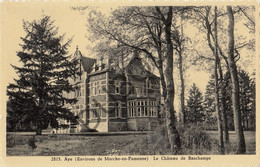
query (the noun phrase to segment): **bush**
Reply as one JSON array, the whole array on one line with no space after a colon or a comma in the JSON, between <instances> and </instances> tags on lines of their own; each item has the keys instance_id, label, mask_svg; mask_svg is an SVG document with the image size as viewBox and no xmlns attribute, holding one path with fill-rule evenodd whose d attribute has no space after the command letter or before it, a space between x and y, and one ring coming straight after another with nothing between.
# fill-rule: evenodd
<instances>
[{"instance_id":1,"label":"bush","mask_svg":"<svg viewBox=\"0 0 260 167\"><path fill-rule=\"evenodd\" d=\"M209 135L198 126L196 125L192 125L194 126L184 127L186 128L179 126L177 129L179 133L181 142L181 149L179 153L179 154L190 155L194 154L197 155L218 154L218 147L217 140L215 140L211 139ZM128 154L151 155L161 155L172 154L170 148L170 144L168 140L167 133L167 129L162 125L158 125L154 132L143 138L144 139L136 142L134 142L130 143L127 147L127 152Z\"/></svg>"},{"instance_id":2,"label":"bush","mask_svg":"<svg viewBox=\"0 0 260 167\"><path fill-rule=\"evenodd\" d=\"M189 125L191 126L183 127L178 127L179 134L180 134L182 149L182 154L197 154L195 155L204 154L218 154L218 147L217 140L213 140L202 128L197 125Z\"/></svg>"},{"instance_id":3,"label":"bush","mask_svg":"<svg viewBox=\"0 0 260 167\"><path fill-rule=\"evenodd\" d=\"M143 138L142 140L129 143L127 146L127 152L124 154L139 155L161 155L170 154L170 145L168 141L167 135L167 131L166 130L162 125L158 125L153 133L151 133Z\"/></svg>"},{"instance_id":4,"label":"bush","mask_svg":"<svg viewBox=\"0 0 260 167\"><path fill-rule=\"evenodd\" d=\"M15 145L15 139L12 137L7 137L7 139L6 143L7 147L14 147Z\"/></svg>"},{"instance_id":5,"label":"bush","mask_svg":"<svg viewBox=\"0 0 260 167\"><path fill-rule=\"evenodd\" d=\"M33 137L29 138L28 143L28 147L33 150L37 148L36 141L37 141L34 135Z\"/></svg>"}]
</instances>

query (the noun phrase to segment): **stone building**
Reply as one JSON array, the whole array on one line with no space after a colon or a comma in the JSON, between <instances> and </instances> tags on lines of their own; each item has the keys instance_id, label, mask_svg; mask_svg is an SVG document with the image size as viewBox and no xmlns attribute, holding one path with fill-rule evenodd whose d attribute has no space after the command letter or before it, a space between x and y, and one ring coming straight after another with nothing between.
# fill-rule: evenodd
<instances>
[{"instance_id":1,"label":"stone building","mask_svg":"<svg viewBox=\"0 0 260 167\"><path fill-rule=\"evenodd\" d=\"M132 130L136 131L143 130L153 130L158 123L159 118L160 90L160 82L157 76L145 69L141 59L136 51L124 70L123 70L110 61L110 59L94 59L83 56L79 50L77 49L73 57L78 59L82 74L76 79L71 82L80 82L80 88L78 91L67 94L65 96L78 98L78 102L74 105L67 105L78 119L75 123L62 120L60 120L60 124L67 128L62 128L58 129L57 133L72 133L88 131L90 129L95 129L100 132L121 131Z\"/></svg>"}]
</instances>

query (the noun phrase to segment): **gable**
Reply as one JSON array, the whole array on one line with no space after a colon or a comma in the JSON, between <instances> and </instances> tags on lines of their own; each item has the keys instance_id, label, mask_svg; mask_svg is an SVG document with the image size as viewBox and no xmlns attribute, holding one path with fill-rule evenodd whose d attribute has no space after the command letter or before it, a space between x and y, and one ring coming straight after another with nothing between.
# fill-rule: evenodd
<instances>
[{"instance_id":1,"label":"gable","mask_svg":"<svg viewBox=\"0 0 260 167\"><path fill-rule=\"evenodd\" d=\"M147 75L146 69L144 67L142 63L140 58L135 58L131 60L126 69L127 73L134 75L138 75L143 76Z\"/></svg>"}]
</instances>

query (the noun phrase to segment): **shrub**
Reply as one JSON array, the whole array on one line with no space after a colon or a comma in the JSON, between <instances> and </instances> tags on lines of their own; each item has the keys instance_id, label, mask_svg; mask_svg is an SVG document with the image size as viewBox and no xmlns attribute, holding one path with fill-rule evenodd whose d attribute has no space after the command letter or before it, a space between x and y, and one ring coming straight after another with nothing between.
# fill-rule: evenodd
<instances>
[{"instance_id":1,"label":"shrub","mask_svg":"<svg viewBox=\"0 0 260 167\"><path fill-rule=\"evenodd\" d=\"M218 147L217 140L215 140L211 139L209 135L198 126L196 125L192 125L194 126L184 127L178 126L177 129L179 133L181 141L181 149L179 153L179 154L190 155L194 154L197 155L218 154ZM170 145L167 135L167 129L162 125L157 126L157 127L154 132L143 138L143 140L133 142L128 145L126 150L128 154L151 155L160 155L171 154Z\"/></svg>"},{"instance_id":2,"label":"shrub","mask_svg":"<svg viewBox=\"0 0 260 167\"><path fill-rule=\"evenodd\" d=\"M6 143L7 147L14 147L15 145L15 139L12 137L7 137L7 139Z\"/></svg>"},{"instance_id":3,"label":"shrub","mask_svg":"<svg viewBox=\"0 0 260 167\"><path fill-rule=\"evenodd\" d=\"M37 141L34 135L33 137L29 138L28 141L28 147L33 150L37 148L36 141Z\"/></svg>"},{"instance_id":4,"label":"shrub","mask_svg":"<svg viewBox=\"0 0 260 167\"><path fill-rule=\"evenodd\" d=\"M197 125L190 125L186 127L178 127L179 132L181 140L182 150L182 154L197 154L195 155L202 154L216 154L218 153L218 149L217 140L213 140L202 128Z\"/></svg>"},{"instance_id":5,"label":"shrub","mask_svg":"<svg viewBox=\"0 0 260 167\"><path fill-rule=\"evenodd\" d=\"M138 155L159 155L170 154L170 145L168 141L167 135L167 131L166 130L163 126L159 125L158 125L153 133L151 133L143 138L143 139L138 141L132 142L127 145L126 152L125 154Z\"/></svg>"},{"instance_id":6,"label":"shrub","mask_svg":"<svg viewBox=\"0 0 260 167\"><path fill-rule=\"evenodd\" d=\"M149 137L149 142L152 146L153 153L157 155L170 154L170 144L167 135L167 130L165 126L161 124L159 124L156 128L153 134L152 132Z\"/></svg>"}]
</instances>

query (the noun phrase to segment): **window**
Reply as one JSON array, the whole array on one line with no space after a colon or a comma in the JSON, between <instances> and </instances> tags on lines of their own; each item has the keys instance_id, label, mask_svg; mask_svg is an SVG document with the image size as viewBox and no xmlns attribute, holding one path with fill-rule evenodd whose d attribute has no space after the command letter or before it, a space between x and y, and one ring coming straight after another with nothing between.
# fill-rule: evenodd
<instances>
[{"instance_id":1,"label":"window","mask_svg":"<svg viewBox=\"0 0 260 167\"><path fill-rule=\"evenodd\" d=\"M152 87L151 81L149 79L148 84L148 88L151 89Z\"/></svg>"},{"instance_id":2,"label":"window","mask_svg":"<svg viewBox=\"0 0 260 167\"><path fill-rule=\"evenodd\" d=\"M106 117L106 113L104 111L105 109L101 107L102 106L98 103L94 103L90 104L90 112L91 110L90 114L90 118L94 119Z\"/></svg>"},{"instance_id":3,"label":"window","mask_svg":"<svg viewBox=\"0 0 260 167\"><path fill-rule=\"evenodd\" d=\"M144 107L144 116L147 117L148 115L147 107L145 105Z\"/></svg>"},{"instance_id":4,"label":"window","mask_svg":"<svg viewBox=\"0 0 260 167\"><path fill-rule=\"evenodd\" d=\"M150 101L150 108L149 106L150 110L149 113L151 117L157 117L157 107L155 101Z\"/></svg>"},{"instance_id":5,"label":"window","mask_svg":"<svg viewBox=\"0 0 260 167\"><path fill-rule=\"evenodd\" d=\"M106 93L106 85L102 85L102 94Z\"/></svg>"},{"instance_id":6,"label":"window","mask_svg":"<svg viewBox=\"0 0 260 167\"><path fill-rule=\"evenodd\" d=\"M119 101L115 103L115 116L116 118L120 118L121 116L121 102Z\"/></svg>"},{"instance_id":7,"label":"window","mask_svg":"<svg viewBox=\"0 0 260 167\"><path fill-rule=\"evenodd\" d=\"M136 117L137 116L135 107L132 108L133 116Z\"/></svg>"},{"instance_id":8,"label":"window","mask_svg":"<svg viewBox=\"0 0 260 167\"><path fill-rule=\"evenodd\" d=\"M97 95L97 87L96 89L97 85L97 82L95 82L94 85L94 95Z\"/></svg>"},{"instance_id":9,"label":"window","mask_svg":"<svg viewBox=\"0 0 260 167\"><path fill-rule=\"evenodd\" d=\"M115 81L115 94L120 94L120 82L119 81Z\"/></svg>"},{"instance_id":10,"label":"window","mask_svg":"<svg viewBox=\"0 0 260 167\"><path fill-rule=\"evenodd\" d=\"M100 95L101 93L101 89L100 84L101 83L97 82L97 94Z\"/></svg>"},{"instance_id":11,"label":"window","mask_svg":"<svg viewBox=\"0 0 260 167\"><path fill-rule=\"evenodd\" d=\"M135 93L135 89L133 85L129 85L129 90L130 88L129 93L130 95L134 95Z\"/></svg>"},{"instance_id":12,"label":"window","mask_svg":"<svg viewBox=\"0 0 260 167\"><path fill-rule=\"evenodd\" d=\"M128 117L132 117L131 114L131 108L129 106L127 109Z\"/></svg>"},{"instance_id":13,"label":"window","mask_svg":"<svg viewBox=\"0 0 260 167\"><path fill-rule=\"evenodd\" d=\"M90 95L94 96L97 95L105 94L106 92L106 82L96 81L98 82L94 82L90 84Z\"/></svg>"},{"instance_id":14,"label":"window","mask_svg":"<svg viewBox=\"0 0 260 167\"><path fill-rule=\"evenodd\" d=\"M128 117L136 117L138 114L140 117L141 113L141 107L138 107L136 106L141 104L141 102L130 101L129 103L128 101Z\"/></svg>"},{"instance_id":15,"label":"window","mask_svg":"<svg viewBox=\"0 0 260 167\"><path fill-rule=\"evenodd\" d=\"M138 87L135 88L136 92L135 90L136 94L136 96L139 97L141 95L140 88Z\"/></svg>"},{"instance_id":16,"label":"window","mask_svg":"<svg viewBox=\"0 0 260 167\"><path fill-rule=\"evenodd\" d=\"M140 106L137 106L137 116L140 117L141 115L141 110Z\"/></svg>"}]
</instances>

